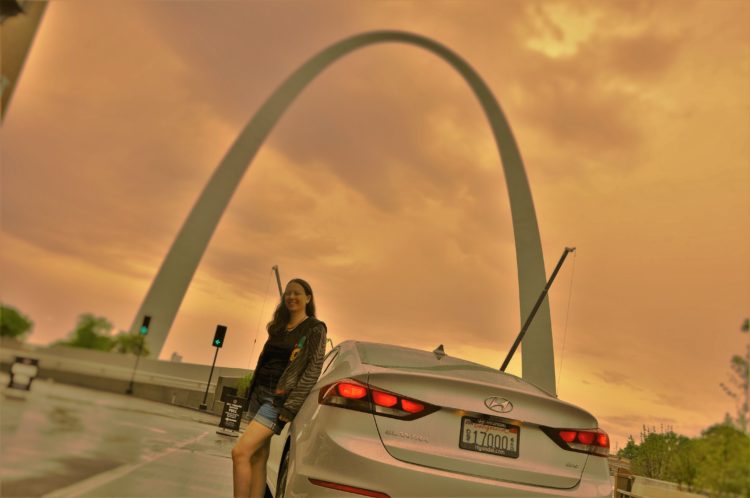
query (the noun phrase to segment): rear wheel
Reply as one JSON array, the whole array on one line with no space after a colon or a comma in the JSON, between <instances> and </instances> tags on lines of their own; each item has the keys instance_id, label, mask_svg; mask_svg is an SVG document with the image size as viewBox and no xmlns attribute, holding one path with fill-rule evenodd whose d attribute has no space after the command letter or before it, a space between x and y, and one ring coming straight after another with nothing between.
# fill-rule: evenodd
<instances>
[{"instance_id":1,"label":"rear wheel","mask_svg":"<svg viewBox=\"0 0 750 498\"><path fill-rule=\"evenodd\" d=\"M286 490L288 474L289 464L289 458L290 452L288 448L284 453L281 462L278 479L276 491L276 498L284 498L286 495Z\"/></svg>"}]
</instances>

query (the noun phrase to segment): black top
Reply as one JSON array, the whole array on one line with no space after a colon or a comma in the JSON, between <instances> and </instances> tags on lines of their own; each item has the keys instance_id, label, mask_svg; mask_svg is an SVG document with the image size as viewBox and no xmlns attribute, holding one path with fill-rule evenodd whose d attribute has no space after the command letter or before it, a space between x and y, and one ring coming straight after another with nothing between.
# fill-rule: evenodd
<instances>
[{"instance_id":1,"label":"black top","mask_svg":"<svg viewBox=\"0 0 750 498\"><path fill-rule=\"evenodd\" d=\"M309 320L309 317L298 324L292 331L281 330L283 331L271 334L270 333L263 352L262 364L259 364L255 373L256 379L256 385L264 386L271 389L275 389L282 374L289 364L291 355L305 328L299 326Z\"/></svg>"}]
</instances>

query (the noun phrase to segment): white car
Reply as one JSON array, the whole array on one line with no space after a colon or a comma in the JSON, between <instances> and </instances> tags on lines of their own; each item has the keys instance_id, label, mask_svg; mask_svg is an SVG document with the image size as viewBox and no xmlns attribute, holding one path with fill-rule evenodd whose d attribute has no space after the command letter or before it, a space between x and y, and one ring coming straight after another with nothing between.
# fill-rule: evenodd
<instances>
[{"instance_id":1,"label":"white car","mask_svg":"<svg viewBox=\"0 0 750 498\"><path fill-rule=\"evenodd\" d=\"M287 425L279 436L273 436L267 470L267 486L275 498L288 497L470 497L475 496L612 497L612 488L608 468L609 438L590 413L556 398L514 375L447 355L384 344L349 341L337 345L325 358L320 378L292 423Z\"/></svg>"}]
</instances>

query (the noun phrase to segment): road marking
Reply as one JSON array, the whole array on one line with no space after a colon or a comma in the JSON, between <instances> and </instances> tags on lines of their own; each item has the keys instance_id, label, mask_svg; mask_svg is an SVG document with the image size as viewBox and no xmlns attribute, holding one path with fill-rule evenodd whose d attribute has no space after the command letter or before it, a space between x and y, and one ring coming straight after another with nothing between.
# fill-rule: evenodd
<instances>
[{"instance_id":1,"label":"road marking","mask_svg":"<svg viewBox=\"0 0 750 498\"><path fill-rule=\"evenodd\" d=\"M107 484L128 474L151 462L155 461L198 441L213 431L213 429L201 433L203 434L180 443L160 453L144 456L140 462L132 464L126 464L75 483L71 485L44 495L40 498L75 498Z\"/></svg>"}]
</instances>

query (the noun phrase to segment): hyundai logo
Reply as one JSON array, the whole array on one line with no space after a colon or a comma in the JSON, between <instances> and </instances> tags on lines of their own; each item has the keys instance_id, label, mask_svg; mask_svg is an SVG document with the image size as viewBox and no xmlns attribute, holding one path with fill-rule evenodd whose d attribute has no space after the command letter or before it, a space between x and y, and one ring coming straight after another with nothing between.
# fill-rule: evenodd
<instances>
[{"instance_id":1,"label":"hyundai logo","mask_svg":"<svg viewBox=\"0 0 750 498\"><path fill-rule=\"evenodd\" d=\"M485 406L491 410L497 412L502 413L506 413L512 411L513 407L513 403L505 398L499 397L490 397L485 400Z\"/></svg>"}]
</instances>

